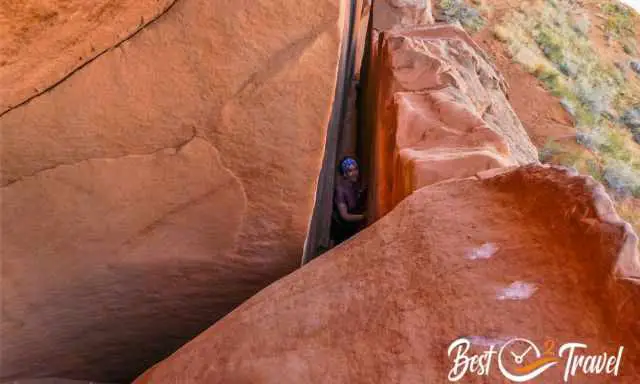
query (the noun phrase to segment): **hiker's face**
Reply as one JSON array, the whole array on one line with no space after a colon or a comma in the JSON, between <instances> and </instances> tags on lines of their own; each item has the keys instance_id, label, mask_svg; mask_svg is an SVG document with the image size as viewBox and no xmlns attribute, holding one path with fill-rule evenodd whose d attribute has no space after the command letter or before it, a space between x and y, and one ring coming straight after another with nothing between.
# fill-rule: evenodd
<instances>
[{"instance_id":1,"label":"hiker's face","mask_svg":"<svg viewBox=\"0 0 640 384\"><path fill-rule=\"evenodd\" d=\"M348 167L346 171L346 176L349 180L353 181L357 181L359 175L359 171L357 166L356 165L352 165Z\"/></svg>"}]
</instances>

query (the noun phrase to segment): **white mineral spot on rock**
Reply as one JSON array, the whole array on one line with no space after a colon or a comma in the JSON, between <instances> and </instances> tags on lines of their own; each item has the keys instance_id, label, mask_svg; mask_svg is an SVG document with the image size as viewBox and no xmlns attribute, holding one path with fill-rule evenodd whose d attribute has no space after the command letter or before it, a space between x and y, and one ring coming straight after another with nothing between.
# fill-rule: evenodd
<instances>
[{"instance_id":1,"label":"white mineral spot on rock","mask_svg":"<svg viewBox=\"0 0 640 384\"><path fill-rule=\"evenodd\" d=\"M497 298L499 300L524 300L529 298L536 292L538 288L533 284L520 281L516 281L509 286L503 289L498 293Z\"/></svg>"},{"instance_id":2,"label":"white mineral spot on rock","mask_svg":"<svg viewBox=\"0 0 640 384\"><path fill-rule=\"evenodd\" d=\"M484 259L488 259L492 257L499 249L499 247L492 243L486 243L482 245L482 246L468 250L465 257L471 260Z\"/></svg>"}]
</instances>

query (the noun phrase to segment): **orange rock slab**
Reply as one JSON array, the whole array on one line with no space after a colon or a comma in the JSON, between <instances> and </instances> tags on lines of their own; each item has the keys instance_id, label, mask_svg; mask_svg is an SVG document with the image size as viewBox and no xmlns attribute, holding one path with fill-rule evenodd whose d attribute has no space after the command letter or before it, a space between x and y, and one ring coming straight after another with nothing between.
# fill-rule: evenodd
<instances>
[{"instance_id":1,"label":"orange rock slab","mask_svg":"<svg viewBox=\"0 0 640 384\"><path fill-rule=\"evenodd\" d=\"M96 0L88 2L81 0L23 0L19 1L3 1L0 11L0 114L44 92L63 78L115 45L135 33L169 8L176 0Z\"/></svg>"},{"instance_id":2,"label":"orange rock slab","mask_svg":"<svg viewBox=\"0 0 640 384\"><path fill-rule=\"evenodd\" d=\"M163 15L120 44L111 48L49 91L0 116L2 276L1 357L0 381L34 377L58 377L116 382L127 382L207 327L263 287L299 266L311 215L336 80L340 44L347 6L341 1L272 1L180 0ZM86 16L79 7L78 21Z\"/></svg>"},{"instance_id":3,"label":"orange rock slab","mask_svg":"<svg viewBox=\"0 0 640 384\"><path fill-rule=\"evenodd\" d=\"M488 350L490 342L500 348L513 338L528 338L542 349L546 340L553 340L555 357L561 344L580 341L589 347L583 354L617 353L624 346L618 376L576 374L576 382L599 383L636 383L640 378L640 307L638 303L640 269L637 238L630 225L620 220L601 185L563 169L532 165L432 185L414 192L380 220L350 240L260 292L167 359L149 370L134 383L178 382L183 383L300 383L304 382L361 383L446 383L454 364L447 351L453 341L463 337L472 342L471 354ZM487 378L468 372L460 382L504 382L495 355ZM536 377L541 382L562 382L565 366L561 363ZM507 292L513 285L529 287L529 292Z\"/></svg>"},{"instance_id":4,"label":"orange rock slab","mask_svg":"<svg viewBox=\"0 0 640 384\"><path fill-rule=\"evenodd\" d=\"M375 47L371 61L370 80L376 85L368 96L368 106L375 117L372 125L374 154L373 167L374 171L371 216L377 220L388 212L403 198L418 188L443 180L470 176L480 171L492 168L537 162L537 152L505 97L506 84L481 50L460 27L449 25L436 25L392 29L373 36Z\"/></svg>"}]
</instances>

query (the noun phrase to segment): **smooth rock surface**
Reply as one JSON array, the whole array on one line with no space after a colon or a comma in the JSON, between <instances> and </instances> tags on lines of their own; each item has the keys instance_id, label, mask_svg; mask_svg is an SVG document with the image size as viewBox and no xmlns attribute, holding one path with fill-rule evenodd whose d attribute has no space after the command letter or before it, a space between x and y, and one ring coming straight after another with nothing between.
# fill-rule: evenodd
<instances>
[{"instance_id":1,"label":"smooth rock surface","mask_svg":"<svg viewBox=\"0 0 640 384\"><path fill-rule=\"evenodd\" d=\"M171 6L176 0L93 0L89 2L82 0L23 0L19 1L4 1L0 9L0 115L9 109L43 92L61 79L100 54L133 34Z\"/></svg>"},{"instance_id":2,"label":"smooth rock surface","mask_svg":"<svg viewBox=\"0 0 640 384\"><path fill-rule=\"evenodd\" d=\"M299 266L323 155L326 128L334 92L340 40L346 7L341 1L231 1L179 0L169 11L134 36L97 58L54 88L0 117L2 180L2 257L1 380L31 377L57 377L126 382L206 328L258 290Z\"/></svg>"},{"instance_id":3,"label":"smooth rock surface","mask_svg":"<svg viewBox=\"0 0 640 384\"><path fill-rule=\"evenodd\" d=\"M618 376L576 374L575 382L604 383L638 383L640 371L640 307L634 298L640 293L638 241L629 224L621 222L601 184L560 169L540 165L484 173L478 177L439 183L413 193L386 216L350 240L260 292L166 360L146 372L135 384L166 382L195 383L426 383L445 383L454 364L446 351L454 340L464 337L473 342L471 353L484 353L492 341L500 347L513 337L528 338L542 348L546 340L554 340L553 352L566 342L581 342L588 345L588 354L617 353L619 345L625 346ZM504 382L495 355L487 378L467 373L461 382ZM565 367L562 362L536 378L541 382L561 382ZM524 346L512 351L521 355ZM506 361L507 369L517 368Z\"/></svg>"}]
</instances>

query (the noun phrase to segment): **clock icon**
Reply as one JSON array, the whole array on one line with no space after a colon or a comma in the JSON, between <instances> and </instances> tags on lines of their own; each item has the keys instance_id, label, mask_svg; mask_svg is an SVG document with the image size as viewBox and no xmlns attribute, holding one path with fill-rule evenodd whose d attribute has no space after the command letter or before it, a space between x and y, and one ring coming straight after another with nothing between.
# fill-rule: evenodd
<instances>
[{"instance_id":1,"label":"clock icon","mask_svg":"<svg viewBox=\"0 0 640 384\"><path fill-rule=\"evenodd\" d=\"M551 354L546 353L543 355L535 343L527 339L521 338L516 338L510 340L501 347L498 356L499 369L504 376L510 380L516 382L524 382L532 379L540 375L545 371L553 366L558 364L559 359Z\"/></svg>"}]
</instances>

